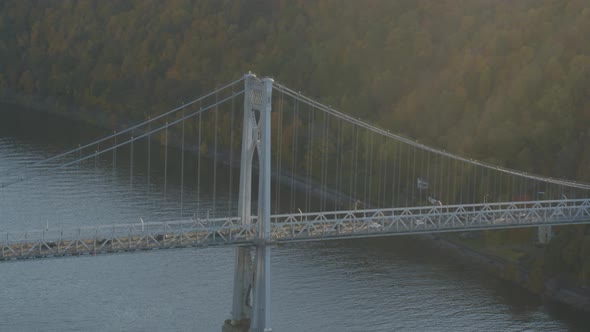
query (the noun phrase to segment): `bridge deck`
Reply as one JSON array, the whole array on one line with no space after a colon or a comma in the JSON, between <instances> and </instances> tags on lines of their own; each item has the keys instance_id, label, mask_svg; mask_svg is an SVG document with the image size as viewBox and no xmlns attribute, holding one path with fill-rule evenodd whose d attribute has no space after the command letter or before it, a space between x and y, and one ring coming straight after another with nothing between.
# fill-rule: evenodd
<instances>
[{"instance_id":1,"label":"bridge deck","mask_svg":"<svg viewBox=\"0 0 590 332\"><path fill-rule=\"evenodd\" d=\"M271 219L271 234L273 243L384 236L509 228L590 223L590 199L539 201L403 208L274 215ZM116 225L57 230L47 230L18 233L0 233L0 260L8 260L76 255L90 255L158 249L200 247L219 245L255 245L257 240L256 217L250 225L242 225L238 217L229 218L173 221L153 223Z\"/></svg>"}]
</instances>

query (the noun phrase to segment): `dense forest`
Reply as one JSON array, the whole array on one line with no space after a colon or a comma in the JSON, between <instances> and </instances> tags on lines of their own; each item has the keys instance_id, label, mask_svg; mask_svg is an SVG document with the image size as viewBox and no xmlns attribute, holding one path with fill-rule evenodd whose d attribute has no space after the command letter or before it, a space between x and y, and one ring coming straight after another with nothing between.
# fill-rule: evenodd
<instances>
[{"instance_id":1,"label":"dense forest","mask_svg":"<svg viewBox=\"0 0 590 332\"><path fill-rule=\"evenodd\" d=\"M31 100L41 100L57 110L80 109L80 118L107 117L111 123L152 115L249 72L271 77L341 110L407 136L459 154L526 171L590 182L590 42L590 3L586 0L539 0L505 1L471 0L356 1L250 0L191 1L187 0L155 1L15 1L0 1L0 98L25 105ZM590 284L590 238L581 227L563 230L546 249L547 253L538 264L548 276L567 270L581 283ZM488 241L502 242L495 234Z\"/></svg>"}]
</instances>

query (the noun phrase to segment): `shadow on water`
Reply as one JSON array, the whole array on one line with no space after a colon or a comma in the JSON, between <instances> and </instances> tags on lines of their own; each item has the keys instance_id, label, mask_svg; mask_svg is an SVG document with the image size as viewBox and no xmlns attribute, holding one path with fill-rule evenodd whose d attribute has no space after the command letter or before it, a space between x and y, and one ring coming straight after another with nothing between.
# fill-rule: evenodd
<instances>
[{"instance_id":1,"label":"shadow on water","mask_svg":"<svg viewBox=\"0 0 590 332\"><path fill-rule=\"evenodd\" d=\"M86 143L112 133L108 130L87 124L80 125L80 123L71 119L57 115L25 109L10 105L0 104L0 109L2 121L0 121L0 137L7 137L14 138L21 142L35 145L40 144L50 145L57 150L64 151L75 148L80 144Z\"/></svg>"}]
</instances>

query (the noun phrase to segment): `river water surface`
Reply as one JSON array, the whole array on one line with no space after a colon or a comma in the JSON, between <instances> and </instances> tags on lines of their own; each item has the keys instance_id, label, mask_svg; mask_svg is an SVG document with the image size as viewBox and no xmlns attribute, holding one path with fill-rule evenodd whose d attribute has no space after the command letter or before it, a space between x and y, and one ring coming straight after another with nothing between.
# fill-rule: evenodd
<instances>
[{"instance_id":1,"label":"river water surface","mask_svg":"<svg viewBox=\"0 0 590 332\"><path fill-rule=\"evenodd\" d=\"M321 242L280 246L272 250L272 302L271 315L273 331L590 331L590 320L581 314L559 305L549 305L519 288L490 277L476 268L438 251L426 241L407 237ZM2 282L0 309L0 331L219 331L231 308L234 249L227 247L153 251L147 253L88 256L2 263L0 267ZM178 179L166 179L166 196L162 199L163 185L161 167L155 164L147 175L145 158L137 158L134 182L130 184L128 160L121 156L116 167L105 160L94 160L79 165L76 169L43 176L0 190L0 231L15 231L45 227L69 227L122 222L138 222L139 217L164 219L173 217L179 209ZM27 174L24 165L101 136L104 131L70 122L59 118L0 106L0 174ZM187 184L182 196L184 212L218 210L225 205L230 215L235 208L235 196L229 194L230 169L219 167L217 184L227 190L218 189L214 198L207 191L211 176L203 176L204 189L197 193ZM211 166L203 165L203 174L212 174ZM186 184L195 180L187 175Z\"/></svg>"}]
</instances>

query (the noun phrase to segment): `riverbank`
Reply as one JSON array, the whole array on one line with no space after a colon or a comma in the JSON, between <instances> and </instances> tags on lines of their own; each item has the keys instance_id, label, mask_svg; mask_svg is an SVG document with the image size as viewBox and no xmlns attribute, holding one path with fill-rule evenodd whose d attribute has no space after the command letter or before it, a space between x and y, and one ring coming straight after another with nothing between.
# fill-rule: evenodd
<instances>
[{"instance_id":1,"label":"riverbank","mask_svg":"<svg viewBox=\"0 0 590 332\"><path fill-rule=\"evenodd\" d=\"M422 237L431 245L438 249L446 251L462 260L468 264L475 264L485 271L501 279L515 284L527 290L531 296L538 296L546 302L557 302L569 306L575 310L590 313L590 289L573 285L563 280L559 280L555 278L545 278L536 270L531 270L520 263L497 254L475 248L466 241L461 239L460 236L444 234L442 235L426 235Z\"/></svg>"},{"instance_id":2,"label":"riverbank","mask_svg":"<svg viewBox=\"0 0 590 332\"><path fill-rule=\"evenodd\" d=\"M104 129L111 133L114 131L120 131L142 122L142 118L124 118L118 117L112 118L113 111L109 112L102 110L74 105L58 98L49 96L43 96L35 94L25 95L8 88L0 89L0 104L15 107L21 110L29 112L43 113L80 123L99 129Z\"/></svg>"}]
</instances>

